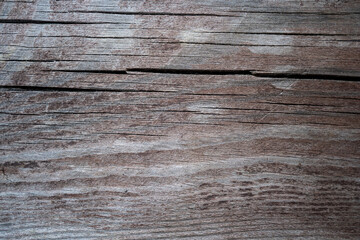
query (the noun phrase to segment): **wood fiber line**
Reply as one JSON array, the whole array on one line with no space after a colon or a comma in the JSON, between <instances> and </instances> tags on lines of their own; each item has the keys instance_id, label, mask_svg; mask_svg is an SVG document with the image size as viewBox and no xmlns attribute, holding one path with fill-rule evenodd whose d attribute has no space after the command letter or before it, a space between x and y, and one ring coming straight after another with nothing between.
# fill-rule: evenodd
<instances>
[{"instance_id":1,"label":"wood fiber line","mask_svg":"<svg viewBox=\"0 0 360 240\"><path fill-rule=\"evenodd\" d=\"M133 1L95 0L77 1L3 1L0 6L0 239L282 239L360 239L360 66L360 6L357 0L283 1L262 0L258 1L187 0Z\"/></svg>"}]
</instances>

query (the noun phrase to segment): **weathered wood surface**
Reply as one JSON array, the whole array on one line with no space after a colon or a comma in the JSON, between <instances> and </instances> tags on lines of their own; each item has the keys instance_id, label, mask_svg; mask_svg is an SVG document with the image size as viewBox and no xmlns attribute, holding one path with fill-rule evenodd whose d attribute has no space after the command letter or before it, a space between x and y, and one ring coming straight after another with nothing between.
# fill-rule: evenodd
<instances>
[{"instance_id":1,"label":"weathered wood surface","mask_svg":"<svg viewBox=\"0 0 360 240\"><path fill-rule=\"evenodd\" d=\"M358 0L280 1L226 1L222 0L146 1L0 1L0 239L360 239L360 85L358 81L360 74L360 4Z\"/></svg>"}]
</instances>

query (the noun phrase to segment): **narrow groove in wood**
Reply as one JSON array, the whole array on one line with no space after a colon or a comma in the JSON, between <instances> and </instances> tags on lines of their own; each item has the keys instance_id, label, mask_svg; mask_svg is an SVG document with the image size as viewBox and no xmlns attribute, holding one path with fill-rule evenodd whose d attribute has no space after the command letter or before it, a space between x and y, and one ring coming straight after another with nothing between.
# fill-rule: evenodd
<instances>
[{"instance_id":1,"label":"narrow groove in wood","mask_svg":"<svg viewBox=\"0 0 360 240\"><path fill-rule=\"evenodd\" d=\"M304 47L308 48L312 48L317 47L319 46L315 46L297 45L293 45L287 44L289 45L281 44L243 44L225 43L206 42L189 42L180 41L176 42L154 42L161 44L161 43L172 44L177 44L182 43L180 44L197 45L206 45L223 46L227 46L246 47L299 47L304 48Z\"/></svg>"},{"instance_id":2,"label":"narrow groove in wood","mask_svg":"<svg viewBox=\"0 0 360 240\"><path fill-rule=\"evenodd\" d=\"M159 92L159 93L164 92L168 92L169 93L174 91L166 91L146 90L125 89L114 89L94 88L80 88L60 87L53 87L33 86L26 86L6 85L2 85L0 88L12 90L23 91L40 91L61 92Z\"/></svg>"},{"instance_id":3,"label":"narrow groove in wood","mask_svg":"<svg viewBox=\"0 0 360 240\"><path fill-rule=\"evenodd\" d=\"M320 74L281 73L261 72L254 70L230 70L208 69L184 69L150 68L129 68L124 70L48 70L44 70L44 72L57 72L80 73L109 74L123 75L141 73L154 73L165 74L188 75L209 75L213 76L218 75L247 75L264 78L275 78L298 79L307 79L328 80L349 81L358 82L360 78L359 76ZM57 87L37 86L29 86L7 85L1 85L0 88L27 91L47 91L90 92L168 92L172 93L175 91L161 91L149 90L127 89L90 88ZM221 96L225 95L234 96L247 96L243 94L233 94L211 93L186 93L189 95L208 95Z\"/></svg>"},{"instance_id":4,"label":"narrow groove in wood","mask_svg":"<svg viewBox=\"0 0 360 240\"><path fill-rule=\"evenodd\" d=\"M128 15L153 16L195 16L222 17L239 17L235 15L209 14L211 13L181 13L161 12L135 12L115 11L91 11L77 10L73 10L75 11L70 11L68 12L83 13L94 13L107 14L124 15Z\"/></svg>"},{"instance_id":5,"label":"narrow groove in wood","mask_svg":"<svg viewBox=\"0 0 360 240\"><path fill-rule=\"evenodd\" d=\"M58 70L54 69L55 70L44 70L44 72L58 72L81 73L92 73L109 74L128 74L126 70L82 70L78 69L74 70L61 70L63 69Z\"/></svg>"},{"instance_id":6,"label":"narrow groove in wood","mask_svg":"<svg viewBox=\"0 0 360 240\"><path fill-rule=\"evenodd\" d=\"M326 74L322 74L300 73L274 73L256 72L252 72L252 75L259 77L274 78L281 78L302 79L309 79L330 80L351 81L358 81L360 80L360 76L342 75L338 75L332 74L334 75Z\"/></svg>"},{"instance_id":7,"label":"narrow groove in wood","mask_svg":"<svg viewBox=\"0 0 360 240\"><path fill-rule=\"evenodd\" d=\"M91 60L74 60L58 59L42 60L24 59L10 59L6 60L0 60L0 62L103 62L105 61Z\"/></svg>"},{"instance_id":8,"label":"narrow groove in wood","mask_svg":"<svg viewBox=\"0 0 360 240\"><path fill-rule=\"evenodd\" d=\"M257 32L239 31L193 31L197 33L218 34L240 34L259 35L282 35L301 36L360 36L360 34L356 34L338 33L305 33L295 32Z\"/></svg>"},{"instance_id":9,"label":"narrow groove in wood","mask_svg":"<svg viewBox=\"0 0 360 240\"><path fill-rule=\"evenodd\" d=\"M167 69L155 68L129 68L128 67L127 72L136 72L153 73L174 74L195 75L252 75L252 70L227 70L197 69L171 69L165 68Z\"/></svg>"},{"instance_id":10,"label":"narrow groove in wood","mask_svg":"<svg viewBox=\"0 0 360 240\"><path fill-rule=\"evenodd\" d=\"M90 22L72 21L59 21L41 20L23 19L0 19L0 24L4 23L5 24L127 24L129 23L124 23L106 22Z\"/></svg>"},{"instance_id":11,"label":"narrow groove in wood","mask_svg":"<svg viewBox=\"0 0 360 240\"><path fill-rule=\"evenodd\" d=\"M270 73L260 72L256 70L223 70L201 69L171 69L149 68L129 68L125 70L128 72L132 71L135 72L154 73L173 74L196 75L251 75L256 77L279 78L304 79L313 79L330 80L353 81L359 81L360 77L358 76L340 75L318 74L314 74L282 73Z\"/></svg>"},{"instance_id":12,"label":"narrow groove in wood","mask_svg":"<svg viewBox=\"0 0 360 240\"><path fill-rule=\"evenodd\" d=\"M227 12L236 13L247 13L268 14L272 14L291 15L325 15L335 16L352 15L356 15L360 14L360 12L299 12L301 11L294 12L290 12L280 11L282 12L276 11L259 11L235 10L230 10Z\"/></svg>"}]
</instances>

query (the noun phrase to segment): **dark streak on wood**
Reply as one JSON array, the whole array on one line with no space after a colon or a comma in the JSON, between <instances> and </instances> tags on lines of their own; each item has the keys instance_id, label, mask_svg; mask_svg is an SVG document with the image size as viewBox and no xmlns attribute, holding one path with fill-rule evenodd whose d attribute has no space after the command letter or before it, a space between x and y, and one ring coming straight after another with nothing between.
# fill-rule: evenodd
<instances>
[{"instance_id":1,"label":"dark streak on wood","mask_svg":"<svg viewBox=\"0 0 360 240\"><path fill-rule=\"evenodd\" d=\"M62 24L60 25L67 24L113 24L110 22L86 22L68 21L47 21L41 20L23 19L0 19L0 24L4 23L7 24Z\"/></svg>"}]
</instances>

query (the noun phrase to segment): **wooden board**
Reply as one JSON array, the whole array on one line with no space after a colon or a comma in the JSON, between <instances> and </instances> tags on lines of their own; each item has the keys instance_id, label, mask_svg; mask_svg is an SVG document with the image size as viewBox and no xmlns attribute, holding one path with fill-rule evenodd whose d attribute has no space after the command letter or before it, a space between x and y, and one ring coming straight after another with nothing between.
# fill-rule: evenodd
<instances>
[{"instance_id":1,"label":"wooden board","mask_svg":"<svg viewBox=\"0 0 360 240\"><path fill-rule=\"evenodd\" d=\"M50 1L40 0L4 1L0 4L0 239L360 239L360 233L360 60L360 5L357 0L281 1L266 0L252 1L188 0L128 1Z\"/></svg>"}]
</instances>

